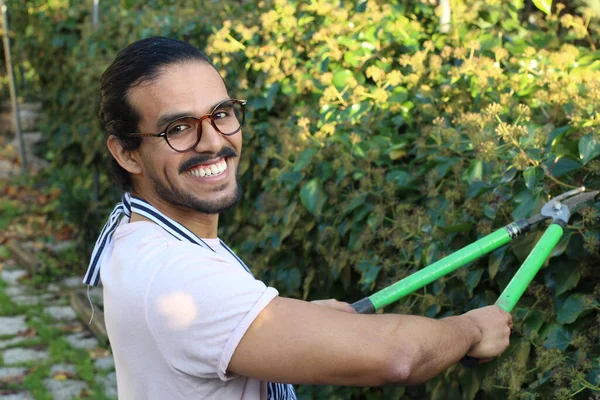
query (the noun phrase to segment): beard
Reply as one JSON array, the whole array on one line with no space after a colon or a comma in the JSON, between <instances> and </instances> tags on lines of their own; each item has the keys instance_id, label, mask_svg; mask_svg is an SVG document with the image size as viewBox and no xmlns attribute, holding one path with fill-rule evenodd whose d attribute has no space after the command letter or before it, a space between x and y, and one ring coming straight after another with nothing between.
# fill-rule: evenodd
<instances>
[{"instance_id":1,"label":"beard","mask_svg":"<svg viewBox=\"0 0 600 400\"><path fill-rule=\"evenodd\" d=\"M171 185L167 185L152 173L149 177L154 191L160 198L174 206L193 210L203 214L219 214L232 208L240 202L243 192L242 188L235 176L235 188L233 193L227 195L220 199L213 201L204 200L194 195L179 189ZM225 189L231 183L225 183L224 185L214 188L214 192L219 192Z\"/></svg>"}]
</instances>

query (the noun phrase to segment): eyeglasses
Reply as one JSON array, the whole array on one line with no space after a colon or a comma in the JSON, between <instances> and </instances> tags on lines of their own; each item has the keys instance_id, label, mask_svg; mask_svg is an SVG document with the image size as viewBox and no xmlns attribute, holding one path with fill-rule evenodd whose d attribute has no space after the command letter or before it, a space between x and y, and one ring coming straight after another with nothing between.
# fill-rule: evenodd
<instances>
[{"instance_id":1,"label":"eyeglasses","mask_svg":"<svg viewBox=\"0 0 600 400\"><path fill-rule=\"evenodd\" d=\"M177 119L170 123L164 131L156 134L152 133L132 133L133 136L148 137L162 137L172 149L178 152L186 152L196 147L201 140L202 132L202 124L203 120L208 119L215 130L221 134L226 136L230 136L240 131L245 121L245 112L246 100L242 100L230 99L222 102L215 106L211 113L198 118L190 116L185 116Z\"/></svg>"}]
</instances>

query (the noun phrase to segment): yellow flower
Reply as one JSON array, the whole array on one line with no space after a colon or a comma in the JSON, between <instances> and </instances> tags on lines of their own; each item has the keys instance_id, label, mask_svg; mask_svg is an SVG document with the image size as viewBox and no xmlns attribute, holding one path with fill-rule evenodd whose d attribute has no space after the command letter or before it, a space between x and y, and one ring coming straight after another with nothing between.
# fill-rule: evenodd
<instances>
[{"instance_id":1,"label":"yellow flower","mask_svg":"<svg viewBox=\"0 0 600 400\"><path fill-rule=\"evenodd\" d=\"M381 88L377 88L374 92L373 95L376 102L381 103L386 103L389 97L389 93L385 90Z\"/></svg>"},{"instance_id":2,"label":"yellow flower","mask_svg":"<svg viewBox=\"0 0 600 400\"><path fill-rule=\"evenodd\" d=\"M326 72L321 75L320 80L321 83L327 85L331 85L333 78L333 74L330 72Z\"/></svg>"},{"instance_id":3,"label":"yellow flower","mask_svg":"<svg viewBox=\"0 0 600 400\"><path fill-rule=\"evenodd\" d=\"M357 86L358 85L358 81L352 76L349 76L345 78L344 83L351 88L353 88Z\"/></svg>"},{"instance_id":4,"label":"yellow flower","mask_svg":"<svg viewBox=\"0 0 600 400\"><path fill-rule=\"evenodd\" d=\"M523 56L527 58L530 58L535 56L537 52L536 49L530 46L526 48L523 53Z\"/></svg>"},{"instance_id":5,"label":"yellow flower","mask_svg":"<svg viewBox=\"0 0 600 400\"><path fill-rule=\"evenodd\" d=\"M351 143L353 144L357 144L361 142L362 140L363 139L359 135L355 133L351 133L349 138Z\"/></svg>"},{"instance_id":6,"label":"yellow flower","mask_svg":"<svg viewBox=\"0 0 600 400\"><path fill-rule=\"evenodd\" d=\"M495 58L497 61L501 61L507 58L509 55L508 51L505 48L501 47L495 47L493 50L495 57Z\"/></svg>"},{"instance_id":7,"label":"yellow flower","mask_svg":"<svg viewBox=\"0 0 600 400\"><path fill-rule=\"evenodd\" d=\"M394 70L387 74L387 80L390 85L395 86L399 85L401 83L402 79L402 74L399 70Z\"/></svg>"},{"instance_id":8,"label":"yellow flower","mask_svg":"<svg viewBox=\"0 0 600 400\"><path fill-rule=\"evenodd\" d=\"M329 86L324 90L323 95L323 99L327 101L329 101L334 100L338 98L338 93L337 89L333 86Z\"/></svg>"},{"instance_id":9,"label":"yellow flower","mask_svg":"<svg viewBox=\"0 0 600 400\"><path fill-rule=\"evenodd\" d=\"M497 115L502 113L503 109L502 105L501 105L497 103L491 103L484 111L485 113L489 115Z\"/></svg>"},{"instance_id":10,"label":"yellow flower","mask_svg":"<svg viewBox=\"0 0 600 400\"><path fill-rule=\"evenodd\" d=\"M335 124L331 123L325 123L320 129L320 131L324 133L327 137L335 132Z\"/></svg>"},{"instance_id":11,"label":"yellow flower","mask_svg":"<svg viewBox=\"0 0 600 400\"><path fill-rule=\"evenodd\" d=\"M306 117L302 117L298 120L297 124L300 128L307 129L310 124L310 120Z\"/></svg>"},{"instance_id":12,"label":"yellow flower","mask_svg":"<svg viewBox=\"0 0 600 400\"><path fill-rule=\"evenodd\" d=\"M384 78L385 80L385 71L384 71L380 68L376 66L372 65L373 66L368 67L365 73L365 74L368 78L372 78L376 83L382 82Z\"/></svg>"}]
</instances>

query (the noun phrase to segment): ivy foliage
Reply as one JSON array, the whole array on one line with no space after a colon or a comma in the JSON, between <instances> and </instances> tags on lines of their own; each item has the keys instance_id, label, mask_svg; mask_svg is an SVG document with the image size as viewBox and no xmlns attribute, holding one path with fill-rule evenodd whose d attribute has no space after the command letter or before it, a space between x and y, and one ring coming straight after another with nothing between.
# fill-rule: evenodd
<instances>
[{"instance_id":1,"label":"ivy foliage","mask_svg":"<svg viewBox=\"0 0 600 400\"><path fill-rule=\"evenodd\" d=\"M244 132L244 152L238 169L245 191L243 203L223 218L222 236L235 247L261 279L285 295L305 299L328 298L355 301L418 270L514 220L536 214L547 199L576 187L600 188L600 63L598 15L583 1L553 4L548 16L528 1L452 0L452 28L441 34L436 2L416 0L391 3L371 1L342 2L265 0L258 3L204 7L208 14L185 12L195 7L158 2L147 8L136 2L103 6L101 27L92 31L85 3L41 11L42 3L22 11L31 28L20 43L38 75L49 117L44 129L48 139L47 154L56 164L83 162L82 171L100 164L105 150L95 114L99 75L118 50L132 40L158 33L182 38L206 49L222 72L234 98L247 98L251 114ZM600 295L599 202L584 207L573 216L563 238L514 311L515 331L509 350L496 360L470 371L456 365L419 388L375 388L299 387L304 398L556 399L587 398L600 387ZM541 230L529 234L388 307L387 312L411 313L439 318L493 303L541 235ZM102 212L112 206L110 179L102 174Z\"/></svg>"},{"instance_id":2,"label":"ivy foliage","mask_svg":"<svg viewBox=\"0 0 600 400\"><path fill-rule=\"evenodd\" d=\"M510 3L469 1L453 3L453 30L449 35L438 33L439 23L433 8L420 2L394 5L363 2L337 7L326 1L290 3L276 0L260 9L258 21L227 23L210 38L207 49L229 82L235 82L253 111L250 126L244 131L247 151L240 168L247 189L243 206L227 219L230 235L263 278L286 294L307 299L331 296L354 301L400 279L516 219L534 215L549 198L579 185L598 189L600 172L598 124L600 57L592 37L598 26L589 9L566 10L558 3L555 14L546 17L522 2ZM584 208L574 218L552 256L515 310L516 332L510 349L498 360L474 371L455 367L421 387L367 391L321 388L305 389L316 398L380 397L391 398L473 399L484 392L488 398L569 398L598 389L600 292L598 217L600 202ZM386 311L442 317L493 303L542 233L534 232L399 302Z\"/></svg>"}]
</instances>

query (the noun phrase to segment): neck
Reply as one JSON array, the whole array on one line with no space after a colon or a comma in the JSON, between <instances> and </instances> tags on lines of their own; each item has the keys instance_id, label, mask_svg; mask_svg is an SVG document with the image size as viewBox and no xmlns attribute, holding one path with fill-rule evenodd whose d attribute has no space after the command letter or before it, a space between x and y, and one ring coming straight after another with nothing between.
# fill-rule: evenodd
<instances>
[{"instance_id":1,"label":"neck","mask_svg":"<svg viewBox=\"0 0 600 400\"><path fill-rule=\"evenodd\" d=\"M208 239L217 238L218 230L218 214L203 214L196 211L181 207L177 207L167 203L162 200L153 196L149 198L138 193L132 191L132 195L140 197L148 202L162 213L184 226L199 237ZM145 217L134 212L131 217L130 223L141 221L152 221Z\"/></svg>"}]
</instances>

